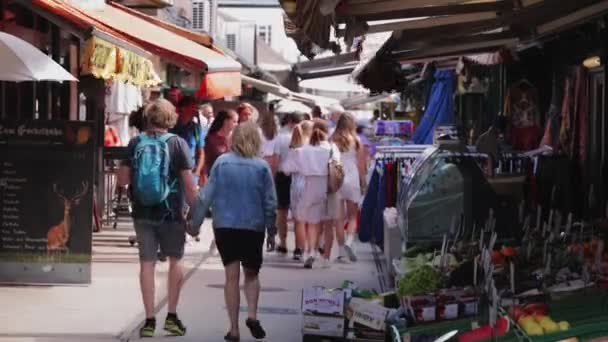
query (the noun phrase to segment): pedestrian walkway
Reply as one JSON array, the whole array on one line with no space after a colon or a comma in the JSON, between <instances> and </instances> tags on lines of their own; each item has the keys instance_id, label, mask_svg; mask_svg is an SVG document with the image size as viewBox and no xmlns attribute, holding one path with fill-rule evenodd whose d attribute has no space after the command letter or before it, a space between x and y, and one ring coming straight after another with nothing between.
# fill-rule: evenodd
<instances>
[{"instance_id":1,"label":"pedestrian walkway","mask_svg":"<svg viewBox=\"0 0 608 342\"><path fill-rule=\"evenodd\" d=\"M0 302L3 308L0 312L0 341L32 341L81 341L116 340L130 332L134 325L143 315L138 277L139 269L137 248L130 245L127 238L134 233L129 219L120 223L117 230L109 229L93 234L92 281L90 285L74 286L0 286ZM207 256L206 247L190 241L186 247L185 265L188 271L194 270ZM166 281L167 263L160 263L156 273L157 282L156 301L161 308L166 295Z\"/></svg>"},{"instance_id":2,"label":"pedestrian walkway","mask_svg":"<svg viewBox=\"0 0 608 342\"><path fill-rule=\"evenodd\" d=\"M0 329L0 342L43 342L76 341L89 342L138 340L137 334L139 325L144 319L138 282L137 250L128 244L127 239L132 230L119 227L118 231L107 230L96 236L94 246L93 281L90 286L68 287L0 287L0 301L7 310L1 310L0 319L3 323ZM261 274L262 291L259 306L259 318L268 333L267 341L301 341L301 319L300 304L302 288L312 286L338 287L344 280L351 280L363 287L380 290L377 268L369 245L358 245L359 262L352 264L334 264L328 269L304 269L302 264L291 260L291 256L282 257L273 253L266 255ZM187 336L169 338L171 342L203 341L207 342L222 341L229 326L223 298L224 271L219 256L210 256L208 249L213 236L209 221L203 227L200 243L190 239L186 249L186 280L178 310L181 319L188 328ZM162 326L166 312L166 263L161 263L157 273L157 337L146 341L168 341L163 335ZM246 316L246 302L243 294L242 298L241 341L254 341L244 323Z\"/></svg>"},{"instance_id":3,"label":"pedestrian walkway","mask_svg":"<svg viewBox=\"0 0 608 342\"><path fill-rule=\"evenodd\" d=\"M334 264L328 269L304 269L302 264L291 260L291 256L284 257L274 254L266 254L260 277L262 287L259 305L258 317L268 334L266 341L301 341L301 290L305 287L315 286L338 287L345 280L350 280L365 288L379 290L379 282L370 245L358 245L359 262L352 264ZM178 342L221 341L228 330L229 324L225 308L223 293L224 271L219 257L212 257L198 267L186 284L182 292L182 301L178 310L181 319L188 328L187 336L170 340ZM244 323L247 313L246 301L242 293L241 304L241 341L254 341ZM158 316L157 320L161 323L167 313L164 309ZM158 337L151 341L166 341L166 338ZM162 336L161 328L157 328L157 335Z\"/></svg>"}]
</instances>

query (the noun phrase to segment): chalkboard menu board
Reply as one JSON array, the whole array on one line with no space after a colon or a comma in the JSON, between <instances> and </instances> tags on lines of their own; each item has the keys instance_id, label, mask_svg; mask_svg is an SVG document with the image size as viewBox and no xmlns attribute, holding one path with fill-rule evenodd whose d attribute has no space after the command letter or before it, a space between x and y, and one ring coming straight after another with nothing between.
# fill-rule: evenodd
<instances>
[{"instance_id":1,"label":"chalkboard menu board","mask_svg":"<svg viewBox=\"0 0 608 342\"><path fill-rule=\"evenodd\" d=\"M0 122L0 283L29 283L48 284L91 283L91 257L93 202L93 184L95 141L93 124L89 122L36 121Z\"/></svg>"}]
</instances>

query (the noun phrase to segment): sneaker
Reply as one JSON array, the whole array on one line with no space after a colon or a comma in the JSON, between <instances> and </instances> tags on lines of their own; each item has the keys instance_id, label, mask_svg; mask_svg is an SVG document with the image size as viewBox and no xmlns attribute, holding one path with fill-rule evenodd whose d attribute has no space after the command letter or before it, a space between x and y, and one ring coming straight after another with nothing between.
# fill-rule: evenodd
<instances>
[{"instance_id":1,"label":"sneaker","mask_svg":"<svg viewBox=\"0 0 608 342\"><path fill-rule=\"evenodd\" d=\"M350 260L346 258L348 257L342 256L338 256L336 259L336 263L347 264L351 263L350 262Z\"/></svg>"},{"instance_id":2,"label":"sneaker","mask_svg":"<svg viewBox=\"0 0 608 342\"><path fill-rule=\"evenodd\" d=\"M325 269L330 268L331 264L330 265L330 260L323 257L319 259L319 267L323 269Z\"/></svg>"},{"instance_id":3,"label":"sneaker","mask_svg":"<svg viewBox=\"0 0 608 342\"><path fill-rule=\"evenodd\" d=\"M259 321L260 320L255 320L247 318L246 322L246 326L249 328L252 335L255 339L263 339L266 337L266 333L262 327Z\"/></svg>"},{"instance_id":4,"label":"sneaker","mask_svg":"<svg viewBox=\"0 0 608 342\"><path fill-rule=\"evenodd\" d=\"M146 320L143 327L140 330L140 337L143 338L150 338L154 337L155 333L156 325L156 321L154 320Z\"/></svg>"},{"instance_id":5,"label":"sneaker","mask_svg":"<svg viewBox=\"0 0 608 342\"><path fill-rule=\"evenodd\" d=\"M356 262L357 260L357 258L353 249L350 245L345 245L345 250L351 262Z\"/></svg>"},{"instance_id":6,"label":"sneaker","mask_svg":"<svg viewBox=\"0 0 608 342\"><path fill-rule=\"evenodd\" d=\"M164 330L170 333L170 335L175 336L184 336L186 333L186 328L178 318L167 317L165 321L165 323Z\"/></svg>"},{"instance_id":7,"label":"sneaker","mask_svg":"<svg viewBox=\"0 0 608 342\"><path fill-rule=\"evenodd\" d=\"M303 250L296 248L294 251L293 256L293 260L298 261L302 261Z\"/></svg>"},{"instance_id":8,"label":"sneaker","mask_svg":"<svg viewBox=\"0 0 608 342\"><path fill-rule=\"evenodd\" d=\"M315 258L311 256L309 256L306 260L304 264L304 268L311 269L313 268L313 265L315 261Z\"/></svg>"},{"instance_id":9,"label":"sneaker","mask_svg":"<svg viewBox=\"0 0 608 342\"><path fill-rule=\"evenodd\" d=\"M286 247L279 246L277 247L276 248L277 253L284 255L285 255L289 252L288 251Z\"/></svg>"}]
</instances>

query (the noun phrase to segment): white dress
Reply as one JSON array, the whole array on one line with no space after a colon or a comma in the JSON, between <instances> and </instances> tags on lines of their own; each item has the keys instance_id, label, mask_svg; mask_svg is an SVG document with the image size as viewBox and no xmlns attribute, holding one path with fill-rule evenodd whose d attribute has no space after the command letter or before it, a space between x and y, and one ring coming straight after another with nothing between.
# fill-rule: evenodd
<instances>
[{"instance_id":1,"label":"white dress","mask_svg":"<svg viewBox=\"0 0 608 342\"><path fill-rule=\"evenodd\" d=\"M319 146L315 146L307 145L294 150L289 156L286 168L292 175L292 189L293 191L291 199L295 202L291 203L292 214L296 220L312 224L316 224L326 219L327 213L327 190L328 164L331 146L327 143L323 143Z\"/></svg>"},{"instance_id":2,"label":"white dress","mask_svg":"<svg viewBox=\"0 0 608 342\"><path fill-rule=\"evenodd\" d=\"M353 142L347 151L341 153L341 160L345 174L344 182L338 193L341 198L358 204L361 202L362 196L360 185L360 181L357 157L357 151Z\"/></svg>"}]
</instances>

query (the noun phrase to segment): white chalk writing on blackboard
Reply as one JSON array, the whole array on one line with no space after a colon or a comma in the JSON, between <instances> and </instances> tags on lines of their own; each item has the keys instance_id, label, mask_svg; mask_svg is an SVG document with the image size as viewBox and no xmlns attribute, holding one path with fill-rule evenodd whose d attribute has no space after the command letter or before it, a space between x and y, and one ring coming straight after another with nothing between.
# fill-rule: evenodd
<instances>
[{"instance_id":1,"label":"white chalk writing on blackboard","mask_svg":"<svg viewBox=\"0 0 608 342\"><path fill-rule=\"evenodd\" d=\"M11 135L22 136L26 135L31 136L63 136L63 131L58 128L30 128L25 125L21 125L16 128L11 127L7 127L0 125L0 135Z\"/></svg>"}]
</instances>

